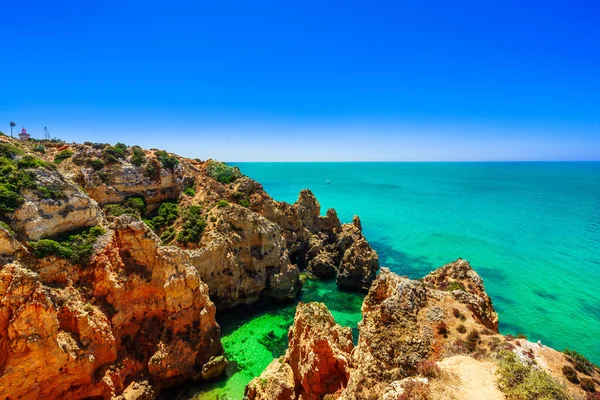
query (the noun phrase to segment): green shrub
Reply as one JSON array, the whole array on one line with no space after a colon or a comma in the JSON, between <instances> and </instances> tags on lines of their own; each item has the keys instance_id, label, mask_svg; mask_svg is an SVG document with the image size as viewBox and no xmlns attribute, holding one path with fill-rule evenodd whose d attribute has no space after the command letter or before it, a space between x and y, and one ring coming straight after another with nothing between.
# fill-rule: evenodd
<instances>
[{"instance_id":1,"label":"green shrub","mask_svg":"<svg viewBox=\"0 0 600 400\"><path fill-rule=\"evenodd\" d=\"M49 199L57 200L60 199L66 199L66 195L61 191L57 190L55 190L41 185L37 187L37 191L38 191L42 198Z\"/></svg>"},{"instance_id":2,"label":"green shrub","mask_svg":"<svg viewBox=\"0 0 600 400\"><path fill-rule=\"evenodd\" d=\"M18 193L17 188L13 185L0 183L0 211L5 212L11 212L17 210L24 201L23 197Z\"/></svg>"},{"instance_id":3,"label":"green shrub","mask_svg":"<svg viewBox=\"0 0 600 400\"><path fill-rule=\"evenodd\" d=\"M118 142L114 147L116 149L121 152L122 152L123 155L125 155L128 148L128 146L122 143Z\"/></svg>"},{"instance_id":4,"label":"green shrub","mask_svg":"<svg viewBox=\"0 0 600 400\"><path fill-rule=\"evenodd\" d=\"M218 201L216 205L219 208L227 207L229 204L226 200L222 199Z\"/></svg>"},{"instance_id":5,"label":"green shrub","mask_svg":"<svg viewBox=\"0 0 600 400\"><path fill-rule=\"evenodd\" d=\"M575 370L572 366L566 365L562 367L562 371L565 377L571 382L575 384L576 384L580 383Z\"/></svg>"},{"instance_id":6,"label":"green shrub","mask_svg":"<svg viewBox=\"0 0 600 400\"><path fill-rule=\"evenodd\" d=\"M39 144L34 147L34 151L44 154L46 153L45 145Z\"/></svg>"},{"instance_id":7,"label":"green shrub","mask_svg":"<svg viewBox=\"0 0 600 400\"><path fill-rule=\"evenodd\" d=\"M247 199L243 199L239 201L239 204L244 207L248 208L250 205L250 201Z\"/></svg>"},{"instance_id":8,"label":"green shrub","mask_svg":"<svg viewBox=\"0 0 600 400\"><path fill-rule=\"evenodd\" d=\"M583 390L589 392L594 393L595 391L595 385L593 380L589 378L583 377L582 376L580 385Z\"/></svg>"},{"instance_id":9,"label":"green shrub","mask_svg":"<svg viewBox=\"0 0 600 400\"><path fill-rule=\"evenodd\" d=\"M103 172L99 171L101 172L97 172L97 174L96 174L103 183L105 183L105 184L109 182L109 177L107 173Z\"/></svg>"},{"instance_id":10,"label":"green shrub","mask_svg":"<svg viewBox=\"0 0 600 400\"><path fill-rule=\"evenodd\" d=\"M191 206L184 216L184 222L182 225L181 230L177 236L177 241L184 244L191 243L198 243L200 240L207 223L201 215L201 207L197 206Z\"/></svg>"},{"instance_id":11,"label":"green shrub","mask_svg":"<svg viewBox=\"0 0 600 400\"><path fill-rule=\"evenodd\" d=\"M190 187L186 187L184 190L184 194L185 194L192 197L195 196L196 192L195 192L194 188Z\"/></svg>"},{"instance_id":12,"label":"green shrub","mask_svg":"<svg viewBox=\"0 0 600 400\"><path fill-rule=\"evenodd\" d=\"M88 160L88 165L91 167L96 171L98 171L102 169L105 165L103 161L100 159L96 158L89 161Z\"/></svg>"},{"instance_id":13,"label":"green shrub","mask_svg":"<svg viewBox=\"0 0 600 400\"><path fill-rule=\"evenodd\" d=\"M144 175L149 178L154 178L156 174L157 170L156 166L152 163L148 163L144 170Z\"/></svg>"},{"instance_id":14,"label":"green shrub","mask_svg":"<svg viewBox=\"0 0 600 400\"><path fill-rule=\"evenodd\" d=\"M8 224L2 221L0 221L0 227L3 228L9 232L10 236L15 237L16 235L14 231L12 230Z\"/></svg>"},{"instance_id":15,"label":"green shrub","mask_svg":"<svg viewBox=\"0 0 600 400\"><path fill-rule=\"evenodd\" d=\"M160 238L163 244L167 244L169 243L175 238L176 234L176 233L173 227L169 227L166 231L161 234Z\"/></svg>"},{"instance_id":16,"label":"green shrub","mask_svg":"<svg viewBox=\"0 0 600 400\"><path fill-rule=\"evenodd\" d=\"M132 196L128 198L127 198L124 203L124 207L133 211L139 216L141 216L145 215L146 210L146 206L145 201L142 197L138 196Z\"/></svg>"},{"instance_id":17,"label":"green shrub","mask_svg":"<svg viewBox=\"0 0 600 400\"><path fill-rule=\"evenodd\" d=\"M127 213L127 210L120 204L107 204L104 208L105 212L110 215L117 217L123 215Z\"/></svg>"},{"instance_id":18,"label":"green shrub","mask_svg":"<svg viewBox=\"0 0 600 400\"><path fill-rule=\"evenodd\" d=\"M11 159L18 155L24 154L23 153L23 151L16 146L10 143L2 142L0 142L0 157L6 157Z\"/></svg>"},{"instance_id":19,"label":"green shrub","mask_svg":"<svg viewBox=\"0 0 600 400\"><path fill-rule=\"evenodd\" d=\"M147 219L143 218L142 220L151 230L156 231L156 229L152 220Z\"/></svg>"},{"instance_id":20,"label":"green shrub","mask_svg":"<svg viewBox=\"0 0 600 400\"><path fill-rule=\"evenodd\" d=\"M583 373L588 375L592 375L594 370L594 364L588 360L585 356L573 350L569 350L567 347L564 352L567 356L567 358L573 365L576 370Z\"/></svg>"},{"instance_id":21,"label":"green shrub","mask_svg":"<svg viewBox=\"0 0 600 400\"><path fill-rule=\"evenodd\" d=\"M51 255L55 255L68 260L73 263L83 263L90 257L93 252L93 246L97 238L106 232L102 227L97 226L89 229L78 234L71 235L65 239L56 241L49 239L42 239L36 242L29 243L36 257L41 258Z\"/></svg>"},{"instance_id":22,"label":"green shrub","mask_svg":"<svg viewBox=\"0 0 600 400\"><path fill-rule=\"evenodd\" d=\"M126 155L125 153L126 147L126 145L124 150L124 148L116 146L108 146L103 149L103 157L107 164L108 163L115 163L119 162L119 159L124 159Z\"/></svg>"},{"instance_id":23,"label":"green shrub","mask_svg":"<svg viewBox=\"0 0 600 400\"><path fill-rule=\"evenodd\" d=\"M458 333L464 334L466 332L466 328L463 324L459 324L461 325L458 325L456 329Z\"/></svg>"},{"instance_id":24,"label":"green shrub","mask_svg":"<svg viewBox=\"0 0 600 400\"><path fill-rule=\"evenodd\" d=\"M110 215L117 217L126 214L135 216L139 218L145 215L146 205L144 199L138 196L133 196L126 199L123 203L119 204L109 204L105 206L105 212Z\"/></svg>"},{"instance_id":25,"label":"green shrub","mask_svg":"<svg viewBox=\"0 0 600 400\"><path fill-rule=\"evenodd\" d=\"M171 202L163 202L160 206L157 213L157 217L163 218L162 219L161 223L167 225L172 225L179 216L179 209L177 203Z\"/></svg>"},{"instance_id":26,"label":"green shrub","mask_svg":"<svg viewBox=\"0 0 600 400\"><path fill-rule=\"evenodd\" d=\"M565 388L555 381L547 374L543 371L521 363L516 355L510 351L503 350L499 352L500 359L497 373L499 377L498 384L501 390L507 395L507 399L512 400L546 399L559 400L569 400L570 396L566 392Z\"/></svg>"},{"instance_id":27,"label":"green shrub","mask_svg":"<svg viewBox=\"0 0 600 400\"><path fill-rule=\"evenodd\" d=\"M451 281L448 286L447 291L451 291L458 290L465 291L465 288L463 284L457 281Z\"/></svg>"},{"instance_id":28,"label":"green shrub","mask_svg":"<svg viewBox=\"0 0 600 400\"><path fill-rule=\"evenodd\" d=\"M477 330L473 330L467 335L466 340L467 351L473 352L476 349L479 342L480 336L479 332Z\"/></svg>"},{"instance_id":29,"label":"green shrub","mask_svg":"<svg viewBox=\"0 0 600 400\"><path fill-rule=\"evenodd\" d=\"M206 172L208 176L224 184L228 184L243 176L242 175L239 168L226 165L225 163L219 162L212 160L208 160L206 167Z\"/></svg>"},{"instance_id":30,"label":"green shrub","mask_svg":"<svg viewBox=\"0 0 600 400\"><path fill-rule=\"evenodd\" d=\"M139 166L140 166L144 163L146 159L145 152L138 146L134 146L133 148L132 146L133 152L131 159L132 164Z\"/></svg>"},{"instance_id":31,"label":"green shrub","mask_svg":"<svg viewBox=\"0 0 600 400\"><path fill-rule=\"evenodd\" d=\"M159 161L160 161L164 168L165 168L173 170L175 166L179 164L179 160L175 156L169 155L166 151L158 150L154 153Z\"/></svg>"},{"instance_id":32,"label":"green shrub","mask_svg":"<svg viewBox=\"0 0 600 400\"><path fill-rule=\"evenodd\" d=\"M63 161L73 156L74 153L70 150L63 150L56 155L54 159L54 163L59 164Z\"/></svg>"},{"instance_id":33,"label":"green shrub","mask_svg":"<svg viewBox=\"0 0 600 400\"><path fill-rule=\"evenodd\" d=\"M17 162L17 166L19 169L32 168L42 167L46 167L46 163L42 160L34 157L30 155L25 155Z\"/></svg>"}]
</instances>

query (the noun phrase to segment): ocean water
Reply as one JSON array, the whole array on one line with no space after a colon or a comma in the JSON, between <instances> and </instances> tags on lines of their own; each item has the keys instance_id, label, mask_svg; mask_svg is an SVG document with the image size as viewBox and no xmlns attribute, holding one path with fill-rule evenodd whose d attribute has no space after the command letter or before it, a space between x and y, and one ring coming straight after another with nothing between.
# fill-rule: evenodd
<instances>
[{"instance_id":1,"label":"ocean water","mask_svg":"<svg viewBox=\"0 0 600 400\"><path fill-rule=\"evenodd\" d=\"M596 363L600 363L600 162L590 163L237 163L243 173L260 182L274 199L294 203L301 189L310 188L322 205L322 215L330 207L335 208L342 222L349 222L354 214L360 215L365 236L377 251L382 265L401 275L419 278L441 265L459 258L466 258L481 276L499 314L501 333L524 334L529 338L561 350L567 347L582 353ZM244 385L285 349L287 330L293 319L294 305L233 315L222 314L218 317L224 332L224 346L229 358L235 362L228 372L229 378L211 386L201 385L188 387L187 394L198 399L242 398ZM301 301L324 301L331 309L338 322L354 328L359 320L362 295L338 291L332 281L309 281L302 293Z\"/></svg>"}]
</instances>

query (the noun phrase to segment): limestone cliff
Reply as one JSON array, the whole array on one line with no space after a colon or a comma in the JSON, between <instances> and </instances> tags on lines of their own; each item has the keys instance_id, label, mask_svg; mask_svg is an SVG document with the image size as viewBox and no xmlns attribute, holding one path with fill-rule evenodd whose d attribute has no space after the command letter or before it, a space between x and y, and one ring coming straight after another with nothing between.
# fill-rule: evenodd
<instances>
[{"instance_id":1,"label":"limestone cliff","mask_svg":"<svg viewBox=\"0 0 600 400\"><path fill-rule=\"evenodd\" d=\"M23 399L142 397L152 398L163 387L190 380L209 380L219 377L226 366L215 311L253 302L262 296L292 301L300 289L299 272L318 256L332 264L331 276L346 276L351 269L361 288L367 288L378 267L376 253L366 245L360 229L341 224L334 210L321 217L319 203L310 191L302 191L297 202L292 205L272 200L258 183L241 175L239 170L215 161L190 160L158 150L144 150L136 146L26 141L0 137L0 252L0 392L2 398ZM353 286L352 281L342 279L340 285Z\"/></svg>"}]
</instances>

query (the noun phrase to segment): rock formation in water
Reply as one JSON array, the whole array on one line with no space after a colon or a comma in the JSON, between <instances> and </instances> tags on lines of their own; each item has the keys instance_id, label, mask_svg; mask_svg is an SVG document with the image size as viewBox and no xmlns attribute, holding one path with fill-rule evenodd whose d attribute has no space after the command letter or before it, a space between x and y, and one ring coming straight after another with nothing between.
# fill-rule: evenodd
<instances>
[{"instance_id":1,"label":"rock formation in water","mask_svg":"<svg viewBox=\"0 0 600 400\"><path fill-rule=\"evenodd\" d=\"M343 337L342 344L351 338L339 334L345 329L338 326L322 304L312 303L299 306L289 336L289 347L284 357L275 361L246 387L246 393L251 400L320 398L348 400L449 399L478 399L483 397L494 399L512 398L583 399L588 395L581 387L569 381L563 372L576 360L545 346L498 334L497 329L498 319L481 279L466 261L460 259L438 269L419 282L401 277L383 268L364 299L357 346L340 346L335 338ZM577 382L598 379L600 374L592 368L589 375L574 372ZM331 369L324 366L340 365L331 379ZM309 355L293 358L294 354ZM320 385L323 380L331 385Z\"/></svg>"},{"instance_id":2,"label":"rock formation in water","mask_svg":"<svg viewBox=\"0 0 600 400\"><path fill-rule=\"evenodd\" d=\"M378 267L376 254L366 243L357 225L342 225L333 209L321 217L319 203L309 190L302 191L295 205L273 201L258 183L240 174L239 170L215 161L188 160L159 150L146 151L136 146L95 144L69 145L58 142L18 141L2 136L0 142L0 391L2 398L73 399L92 397L154 398L160 388L190 380L211 380L219 377L226 366L215 311L254 302L262 296L292 301L301 287L299 272L319 258L330 265L329 276L338 276L340 285L368 288Z\"/></svg>"}]
</instances>

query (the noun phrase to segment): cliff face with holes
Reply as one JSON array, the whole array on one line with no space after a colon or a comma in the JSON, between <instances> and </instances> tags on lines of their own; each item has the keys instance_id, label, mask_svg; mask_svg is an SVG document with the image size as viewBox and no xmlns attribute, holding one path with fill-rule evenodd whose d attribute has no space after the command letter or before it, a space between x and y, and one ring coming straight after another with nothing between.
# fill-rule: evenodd
<instances>
[{"instance_id":1,"label":"cliff face with holes","mask_svg":"<svg viewBox=\"0 0 600 400\"><path fill-rule=\"evenodd\" d=\"M122 395L127 398L154 397L161 388L190 380L208 380L218 378L226 366L215 311L251 303L262 297L291 301L301 288L299 274L304 268L318 276L337 276L340 286L368 288L379 266L377 256L363 238L359 220L342 225L333 209L321 216L319 203L310 191L302 191L296 204L273 201L258 183L242 175L238 170L217 162L185 159L165 152L121 145L20 142L0 136L1 167L12 177L0 180L0 338L0 392L3 398L74 399L98 396L106 399ZM19 184L7 183L14 177Z\"/></svg>"}]
</instances>

